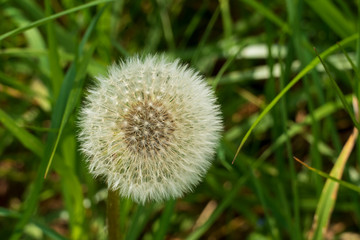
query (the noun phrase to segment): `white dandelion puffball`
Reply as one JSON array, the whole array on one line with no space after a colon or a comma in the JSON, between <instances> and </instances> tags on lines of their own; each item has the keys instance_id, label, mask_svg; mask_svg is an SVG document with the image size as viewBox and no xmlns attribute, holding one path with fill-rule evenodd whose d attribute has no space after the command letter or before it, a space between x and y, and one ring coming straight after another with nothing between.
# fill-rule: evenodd
<instances>
[{"instance_id":1,"label":"white dandelion puffball","mask_svg":"<svg viewBox=\"0 0 360 240\"><path fill-rule=\"evenodd\" d=\"M90 89L84 105L80 111L79 122L80 128L79 139L82 151L87 158L90 171L94 176L102 176L106 181L110 189L119 191L121 196L132 198L135 202L158 201L180 197L198 184L210 166L219 140L222 127L222 122L219 105L217 105L214 93L199 74L186 66L180 64L179 60L170 61L163 55L149 55L144 57L133 57L109 68L108 77L98 77L95 86Z\"/></svg>"}]
</instances>

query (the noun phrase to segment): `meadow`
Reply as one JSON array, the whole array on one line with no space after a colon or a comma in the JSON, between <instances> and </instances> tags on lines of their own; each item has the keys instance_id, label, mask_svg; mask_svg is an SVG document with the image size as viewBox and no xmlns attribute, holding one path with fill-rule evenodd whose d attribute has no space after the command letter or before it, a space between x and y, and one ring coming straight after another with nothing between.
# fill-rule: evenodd
<instances>
[{"instance_id":1,"label":"meadow","mask_svg":"<svg viewBox=\"0 0 360 240\"><path fill-rule=\"evenodd\" d=\"M360 143L357 139L360 127L358 100L360 96L360 1L326 0L172 0L97 0L93 1L77 0L0 0L0 239L82 239L97 240L108 239L107 214L108 188L101 177L95 178L90 174L84 155L79 151L78 122L79 110L97 76L105 75L109 65L135 55L162 53L172 59L177 59L200 72L214 91L221 107L224 129L211 166L201 183L183 197L162 202L147 202L144 206L126 198L120 199L118 211L119 231L122 239L174 239L244 239L251 240L284 239L300 240L305 239L360 239Z\"/></svg>"}]
</instances>

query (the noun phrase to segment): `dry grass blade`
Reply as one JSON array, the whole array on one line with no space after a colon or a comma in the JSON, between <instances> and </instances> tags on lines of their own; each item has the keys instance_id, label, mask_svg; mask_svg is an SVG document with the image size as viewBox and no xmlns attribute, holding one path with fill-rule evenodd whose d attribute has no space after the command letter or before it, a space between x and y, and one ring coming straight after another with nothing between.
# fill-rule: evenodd
<instances>
[{"instance_id":1,"label":"dry grass blade","mask_svg":"<svg viewBox=\"0 0 360 240\"><path fill-rule=\"evenodd\" d=\"M309 231L308 239L318 240L323 239L327 229L332 212L334 208L337 197L338 189L340 184L353 190L360 192L358 187L354 185L344 181L340 180L342 176L346 163L353 149L355 144L358 137L358 131L355 127L353 131L349 137L342 150L336 162L329 175L323 172L311 167L294 156L294 159L309 169L313 171L322 176L327 178L327 180L321 194L317 207L314 218L312 227L310 233ZM353 105L356 117L358 115L358 101L354 96L353 101Z\"/></svg>"},{"instance_id":2,"label":"dry grass blade","mask_svg":"<svg viewBox=\"0 0 360 240\"><path fill-rule=\"evenodd\" d=\"M193 225L193 230L197 229L199 227L205 223L209 218L212 214L218 205L216 201L212 200L208 202L208 203L203 210L196 221L194 227Z\"/></svg>"},{"instance_id":3,"label":"dry grass blade","mask_svg":"<svg viewBox=\"0 0 360 240\"><path fill-rule=\"evenodd\" d=\"M327 229L330 218L336 201L338 189L340 184L353 190L359 192L359 188L347 182L340 180L342 176L345 165L352 151L358 136L358 130L354 128L353 132L348 139L339 156L337 160L335 165L331 171L329 175L311 167L294 156L294 159L306 167L310 170L315 172L320 175L327 178L327 180L321 194L320 200L319 200L314 218L313 224L310 232L308 236L308 239L318 240L323 239L323 236Z\"/></svg>"},{"instance_id":4,"label":"dry grass blade","mask_svg":"<svg viewBox=\"0 0 360 240\"><path fill-rule=\"evenodd\" d=\"M339 183L335 182L330 179L327 179L320 198L314 218L312 229L309 236L309 239L323 239L323 235L326 230L336 201ZM330 176L332 176L341 179L345 165L352 151L358 136L358 129L354 128L353 132L348 139L341 152L335 164L335 165L331 171Z\"/></svg>"}]
</instances>

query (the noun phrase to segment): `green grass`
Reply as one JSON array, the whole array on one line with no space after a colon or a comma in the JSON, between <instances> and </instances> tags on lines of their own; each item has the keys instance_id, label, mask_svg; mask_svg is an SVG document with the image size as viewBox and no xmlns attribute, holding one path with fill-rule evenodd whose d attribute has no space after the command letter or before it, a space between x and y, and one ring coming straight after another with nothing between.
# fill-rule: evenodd
<instances>
[{"instance_id":1,"label":"green grass","mask_svg":"<svg viewBox=\"0 0 360 240\"><path fill-rule=\"evenodd\" d=\"M127 199L120 202L119 209L120 232L124 239L314 239L324 239L323 233L333 233L339 240L344 232L359 233L360 212L359 181L360 147L356 134L350 135L359 128L358 117L359 111L353 105L353 97L360 98L359 70L360 62L360 1L320 0L284 0L154 1L68 1L2 0L0 6L0 57L0 239L107 239L106 222L106 186L101 178L95 179L90 175L76 139L77 128L76 117L84 95L95 77L105 73L108 65L125 57L140 53L164 52L171 57L177 57L200 71L216 91L224 118L224 133L212 167L201 184L183 198L161 203L150 203L144 206L138 205ZM334 224L341 224L342 230L335 230ZM295 161L294 157L302 161L305 165Z\"/></svg>"}]
</instances>

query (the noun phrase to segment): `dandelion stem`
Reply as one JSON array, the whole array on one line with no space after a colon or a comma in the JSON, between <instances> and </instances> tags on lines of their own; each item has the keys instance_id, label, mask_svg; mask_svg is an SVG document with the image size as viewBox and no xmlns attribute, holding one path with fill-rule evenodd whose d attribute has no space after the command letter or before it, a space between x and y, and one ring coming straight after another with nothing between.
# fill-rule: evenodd
<instances>
[{"instance_id":1,"label":"dandelion stem","mask_svg":"<svg viewBox=\"0 0 360 240\"><path fill-rule=\"evenodd\" d=\"M108 239L111 240L118 240L122 239L122 237L120 233L119 216L119 210L120 196L118 192L119 191L114 191L109 188L108 191L107 210L107 214L108 234Z\"/></svg>"}]
</instances>

